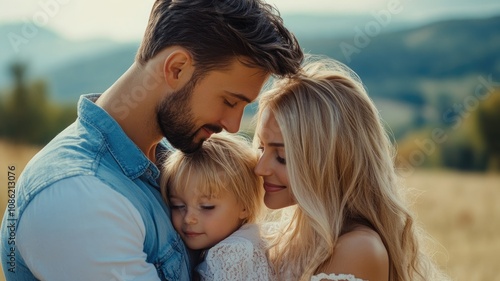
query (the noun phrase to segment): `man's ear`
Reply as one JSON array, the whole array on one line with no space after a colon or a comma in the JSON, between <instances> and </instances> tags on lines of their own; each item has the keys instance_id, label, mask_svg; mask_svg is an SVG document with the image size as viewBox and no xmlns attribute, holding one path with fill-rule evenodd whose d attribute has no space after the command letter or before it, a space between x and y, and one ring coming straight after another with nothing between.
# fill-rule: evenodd
<instances>
[{"instance_id":1,"label":"man's ear","mask_svg":"<svg viewBox=\"0 0 500 281\"><path fill-rule=\"evenodd\" d=\"M167 84L172 90L177 90L183 87L192 77L194 70L193 61L190 53L184 49L180 48L175 50L166 58L163 69L164 73L164 77Z\"/></svg>"}]
</instances>

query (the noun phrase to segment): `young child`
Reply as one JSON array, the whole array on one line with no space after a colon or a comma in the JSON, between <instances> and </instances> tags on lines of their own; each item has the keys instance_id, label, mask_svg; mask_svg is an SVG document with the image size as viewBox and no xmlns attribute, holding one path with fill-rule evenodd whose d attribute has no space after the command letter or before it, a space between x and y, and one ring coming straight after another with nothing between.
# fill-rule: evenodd
<instances>
[{"instance_id":1,"label":"young child","mask_svg":"<svg viewBox=\"0 0 500 281\"><path fill-rule=\"evenodd\" d=\"M253 171L258 159L257 153L246 140L241 137L224 133L219 133L206 140L200 149L195 152L188 154L177 151L170 155L164 164L162 182L162 195L171 209L172 224L190 250L201 250L202 261L195 269L201 280L270 280L272 276L266 254L266 245L260 237L259 230L255 223L261 209L263 192L261 179Z\"/></svg>"}]
</instances>

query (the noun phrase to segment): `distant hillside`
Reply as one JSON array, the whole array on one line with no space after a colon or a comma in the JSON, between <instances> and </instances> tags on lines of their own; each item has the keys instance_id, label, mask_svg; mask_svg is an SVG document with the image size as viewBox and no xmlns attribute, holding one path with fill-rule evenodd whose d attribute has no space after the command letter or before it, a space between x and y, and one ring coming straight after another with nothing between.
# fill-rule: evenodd
<instances>
[{"instance_id":1,"label":"distant hillside","mask_svg":"<svg viewBox=\"0 0 500 281\"><path fill-rule=\"evenodd\" d=\"M120 45L114 49L81 59L75 60L59 68L47 73L46 77L52 86L53 95L56 100L63 102L75 102L80 95L88 93L101 93L114 83L132 64L139 44L132 44Z\"/></svg>"},{"instance_id":2,"label":"distant hillside","mask_svg":"<svg viewBox=\"0 0 500 281\"><path fill-rule=\"evenodd\" d=\"M355 70L365 82L373 95L391 98L399 98L406 92L419 91L418 81L427 80L437 80L460 79L470 75L491 75L498 78L500 71L500 16L486 19L464 20L457 20L434 23L420 28L378 35L370 38L361 26L359 34L364 34L365 39L361 40L362 35L350 38L315 40L305 40L301 41L302 46L312 53L324 54L337 59L347 64Z\"/></svg>"},{"instance_id":3,"label":"distant hillside","mask_svg":"<svg viewBox=\"0 0 500 281\"><path fill-rule=\"evenodd\" d=\"M5 87L9 82L8 65L14 61L24 61L29 63L31 74L36 77L58 68L63 68L68 63L76 59L83 60L90 57L97 56L102 53L115 48L118 46L115 42L105 39L98 39L87 41L74 41L68 40L48 29L22 23L14 24L0 25L0 63L0 88Z\"/></svg>"},{"instance_id":4,"label":"distant hillside","mask_svg":"<svg viewBox=\"0 0 500 281\"><path fill-rule=\"evenodd\" d=\"M292 30L296 29L302 47L309 53L326 55L346 63L359 74L384 117L394 131L403 131L412 126L439 119L439 111L435 105L440 102L442 106L448 106L455 101L461 101L466 96L474 92L479 76L491 76L495 82L500 80L500 16L484 19L451 20L433 23L416 28L401 30L404 26L399 26L397 22L390 23L391 27L380 29L380 34L373 32L373 19L369 21L360 17L354 21L360 23L349 26L334 26L333 21L323 20L324 25L310 23L309 35L306 29L297 29L301 22L305 27L311 18L285 17L285 23L289 24ZM80 94L105 91L133 62L138 43L119 44L106 40L98 40L90 42L75 42L64 40L54 33L40 29L39 33L25 45L21 45L21 52L17 54L13 52L12 44L1 41L0 65L4 66L17 57L32 61L32 76L45 78L49 82L52 96L57 102L76 103ZM10 32L21 34L22 25L14 26L0 27L0 35L4 38ZM6 66L0 72L0 89L6 86ZM342 28L347 29L355 34L342 33ZM254 109L249 107L247 114L251 115Z\"/></svg>"},{"instance_id":5,"label":"distant hillside","mask_svg":"<svg viewBox=\"0 0 500 281\"><path fill-rule=\"evenodd\" d=\"M385 64L384 71L385 75L399 75L403 74L407 77L426 77L445 78L461 76L473 73L496 74L500 73L500 17L488 18L490 19L462 21L457 20L438 23L407 32L400 32L381 37L373 41L373 51L381 55L375 63ZM367 51L353 58L352 64L367 67L363 61L371 57ZM371 68L367 68L365 74L373 76L381 71L373 63Z\"/></svg>"}]
</instances>

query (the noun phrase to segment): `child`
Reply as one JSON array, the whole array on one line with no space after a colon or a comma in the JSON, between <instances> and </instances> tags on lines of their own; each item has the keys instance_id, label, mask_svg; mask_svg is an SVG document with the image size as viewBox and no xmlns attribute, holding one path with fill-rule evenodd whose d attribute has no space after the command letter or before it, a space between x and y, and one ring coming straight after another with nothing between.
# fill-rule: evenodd
<instances>
[{"instance_id":1,"label":"child","mask_svg":"<svg viewBox=\"0 0 500 281\"><path fill-rule=\"evenodd\" d=\"M261 240L258 227L255 223L262 205L263 190L260 177L256 176L253 171L258 159L258 155L244 138L224 133L213 136L204 142L201 148L193 153L187 154L177 151L170 155L163 166L162 193L171 210L172 223L189 249L202 251L203 260L195 269L201 280L268 280L272 277L266 254L266 244Z\"/></svg>"}]
</instances>

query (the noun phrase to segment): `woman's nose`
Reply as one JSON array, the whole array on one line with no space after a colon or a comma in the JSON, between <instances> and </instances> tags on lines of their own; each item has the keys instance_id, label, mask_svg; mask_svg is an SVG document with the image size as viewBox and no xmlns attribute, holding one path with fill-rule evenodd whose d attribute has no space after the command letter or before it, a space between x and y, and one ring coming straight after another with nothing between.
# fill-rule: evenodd
<instances>
[{"instance_id":1,"label":"woman's nose","mask_svg":"<svg viewBox=\"0 0 500 281\"><path fill-rule=\"evenodd\" d=\"M269 162L268 161L264 154L261 156L254 169L254 173L259 176L266 176L271 174L271 171L267 162Z\"/></svg>"}]
</instances>

